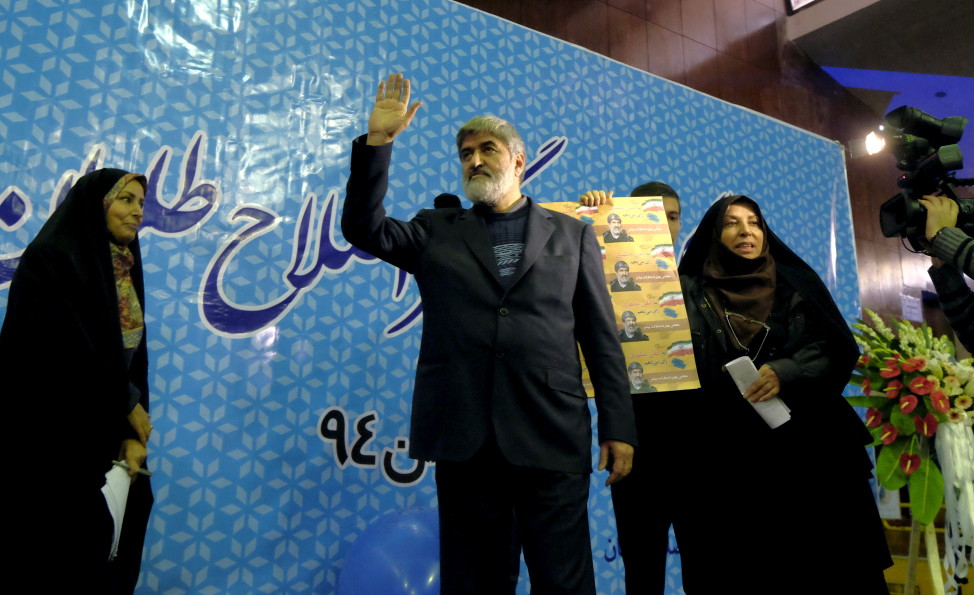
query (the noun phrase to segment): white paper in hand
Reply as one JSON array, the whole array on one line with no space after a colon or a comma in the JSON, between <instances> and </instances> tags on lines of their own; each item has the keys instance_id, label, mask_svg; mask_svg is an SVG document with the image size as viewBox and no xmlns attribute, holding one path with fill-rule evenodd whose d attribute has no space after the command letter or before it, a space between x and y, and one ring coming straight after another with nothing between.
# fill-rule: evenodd
<instances>
[{"instance_id":1,"label":"white paper in hand","mask_svg":"<svg viewBox=\"0 0 974 595\"><path fill-rule=\"evenodd\" d=\"M114 465L105 475L107 481L101 490L105 498L108 509L112 516L114 524L114 533L111 551L108 560L116 558L123 520L131 480L126 470Z\"/></svg>"},{"instance_id":2,"label":"white paper in hand","mask_svg":"<svg viewBox=\"0 0 974 595\"><path fill-rule=\"evenodd\" d=\"M759 403L751 403L753 408L772 429L779 427L791 419L790 410L781 399L776 396ZM760 376L751 359L745 355L726 364L725 367L732 377L742 395Z\"/></svg>"}]
</instances>

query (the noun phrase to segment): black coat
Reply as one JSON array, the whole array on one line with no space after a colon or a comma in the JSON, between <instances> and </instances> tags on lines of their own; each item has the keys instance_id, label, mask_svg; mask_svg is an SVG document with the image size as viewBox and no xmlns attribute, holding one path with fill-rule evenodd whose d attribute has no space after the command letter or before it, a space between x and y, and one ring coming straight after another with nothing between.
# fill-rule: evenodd
<instances>
[{"instance_id":1,"label":"black coat","mask_svg":"<svg viewBox=\"0 0 974 595\"><path fill-rule=\"evenodd\" d=\"M351 172L342 219L342 232L352 244L414 275L423 300L423 333L413 398L409 454L416 459L461 461L471 458L492 433L506 458L517 465L578 473L591 470L591 423L588 403L583 389L577 344L581 346L594 384L600 441L613 439L635 444L636 439L624 361L606 288L599 247L591 227L570 217L548 211L529 201L524 257L509 291L502 285L484 220L476 209L452 208L420 211L409 223L386 217L382 204L392 146L371 147L358 140L353 145Z\"/></svg>"},{"instance_id":2,"label":"black coat","mask_svg":"<svg viewBox=\"0 0 974 595\"><path fill-rule=\"evenodd\" d=\"M130 384L140 390L142 406L148 411L148 364L145 335L127 367L122 345L117 296L103 198L125 171L103 168L81 178L24 251L10 286L5 317L0 335L0 362L5 380L5 469L24 482L12 496L21 508L13 528L12 542L30 544L14 548L26 557L10 565L28 575L36 564L50 589L62 578L73 587L89 586L100 592L114 592L102 582L107 553L104 531L112 529L101 488L124 439L138 437L126 418L130 407ZM131 487L125 529L132 536L123 538L118 560L130 565L122 592L131 591L138 576L145 525L152 497L148 479L142 477ZM140 252L137 238L129 246L135 260L130 274L144 312L144 292ZM52 547L71 553L54 574L45 551ZM138 510L145 517L128 522L130 512Z\"/></svg>"},{"instance_id":3,"label":"black coat","mask_svg":"<svg viewBox=\"0 0 974 595\"><path fill-rule=\"evenodd\" d=\"M682 445L686 459L700 471L683 475L686 495L707 494L718 515L700 515L693 505L681 508L675 522L683 560L685 587L689 594L717 592L728 572L738 574L749 593L816 592L840 585L862 585L848 592L883 592L881 569L892 564L869 482L872 464L863 445L872 441L861 420L841 395L858 357L858 347L824 284L816 273L767 228L765 240L777 267L773 307L766 322L771 329L763 346L761 335L751 341L749 354L758 369L765 364L773 368L780 381L780 397L791 410L791 420L772 431L743 397L722 365L744 354L728 335L707 295L702 268L714 238L706 234L716 226L717 205L708 210L680 263L681 279L701 388L676 394L693 414ZM829 556L836 544L853 553L848 556Z\"/></svg>"}]
</instances>

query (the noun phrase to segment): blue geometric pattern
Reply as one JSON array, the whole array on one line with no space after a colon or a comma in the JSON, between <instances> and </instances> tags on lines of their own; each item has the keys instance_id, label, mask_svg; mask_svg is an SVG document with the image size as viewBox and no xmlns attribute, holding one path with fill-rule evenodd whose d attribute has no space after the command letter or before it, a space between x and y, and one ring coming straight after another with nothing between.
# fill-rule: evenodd
<instances>
[{"instance_id":1,"label":"blue geometric pattern","mask_svg":"<svg viewBox=\"0 0 974 595\"><path fill-rule=\"evenodd\" d=\"M94 167L110 165L149 173L150 189L142 242L145 264L154 434L149 448L156 502L146 543L140 593L333 593L349 547L365 527L396 510L437 505L431 469L403 455L421 324L388 330L416 309L418 292L394 269L346 246L334 221L347 176L349 143L363 131L378 79L398 70L413 79L414 98L426 103L396 145L387 204L391 215L407 219L439 192L459 192L459 170L452 138L458 126L475 114L492 113L517 123L533 157L548 140L565 136L568 145L523 190L543 201L573 200L586 189L607 188L621 194L649 179L667 180L683 197L684 238L715 196L727 190L758 199L773 229L824 277L849 320L859 315L858 282L842 148L829 141L447 0L268 1L216 2L211 0L44 2L0 0L0 314L6 310L6 286L18 257L76 175ZM601 473L592 479L591 522L599 593L624 592L610 499ZM679 558L670 557L668 593L680 590Z\"/></svg>"}]
</instances>

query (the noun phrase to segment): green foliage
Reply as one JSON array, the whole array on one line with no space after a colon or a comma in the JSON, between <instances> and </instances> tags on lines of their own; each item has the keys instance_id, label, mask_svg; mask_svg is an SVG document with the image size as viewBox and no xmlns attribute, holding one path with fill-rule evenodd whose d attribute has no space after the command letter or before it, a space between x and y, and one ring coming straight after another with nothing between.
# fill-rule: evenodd
<instances>
[{"instance_id":1,"label":"green foliage","mask_svg":"<svg viewBox=\"0 0 974 595\"><path fill-rule=\"evenodd\" d=\"M890 413L889 420L892 425L897 428L901 436L909 436L915 433L916 429L911 415L902 414L898 406L894 406Z\"/></svg>"},{"instance_id":2,"label":"green foliage","mask_svg":"<svg viewBox=\"0 0 974 595\"><path fill-rule=\"evenodd\" d=\"M866 446L876 446L881 444L882 426L879 426L874 428L868 428L869 433L873 437L873 441Z\"/></svg>"},{"instance_id":3,"label":"green foliage","mask_svg":"<svg viewBox=\"0 0 974 595\"><path fill-rule=\"evenodd\" d=\"M876 469L878 481L888 490L897 490L909 484L912 515L921 523L931 522L943 500L944 480L929 450L929 438L917 433L914 418L931 413L939 424L951 423L947 415L933 409L932 390L943 394L951 408L969 409L969 403L959 407L959 399L965 395L974 397L974 360L957 361L953 342L945 336L937 337L926 323L915 326L910 321L891 319L888 324L875 312L865 309L863 319L852 325L856 342L862 347L863 353L848 383L869 391L897 396L891 399L871 395L846 397L852 406L873 408L882 415L883 425L868 429L875 445L880 444L884 426L887 422L897 429L897 435L891 444L880 447ZM902 413L900 400L909 393L919 398L916 407L908 414ZM931 394L913 394L909 386L915 382L932 388ZM901 466L901 457L906 452L912 459L902 462L909 467L918 466L908 477Z\"/></svg>"},{"instance_id":4,"label":"green foliage","mask_svg":"<svg viewBox=\"0 0 974 595\"><path fill-rule=\"evenodd\" d=\"M944 479L940 470L930 459L926 458L922 460L920 465L916 472L909 477L909 487L912 516L921 524L929 524L934 520L944 499Z\"/></svg>"},{"instance_id":5,"label":"green foliage","mask_svg":"<svg viewBox=\"0 0 974 595\"><path fill-rule=\"evenodd\" d=\"M850 405L861 407L869 407L880 408L887 404L889 400L885 397L852 396L846 398Z\"/></svg>"},{"instance_id":6,"label":"green foliage","mask_svg":"<svg viewBox=\"0 0 974 595\"><path fill-rule=\"evenodd\" d=\"M898 441L889 446L886 446L882 448L877 458L876 471L877 480L888 490L898 490L907 484L908 480L906 475L899 466L899 460L905 449L907 443L903 441Z\"/></svg>"}]
</instances>

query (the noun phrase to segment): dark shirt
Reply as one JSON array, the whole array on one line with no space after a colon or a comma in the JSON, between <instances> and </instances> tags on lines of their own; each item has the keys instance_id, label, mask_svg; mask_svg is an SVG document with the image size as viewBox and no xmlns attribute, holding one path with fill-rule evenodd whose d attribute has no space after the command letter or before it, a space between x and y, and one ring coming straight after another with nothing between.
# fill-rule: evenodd
<instances>
[{"instance_id":1,"label":"dark shirt","mask_svg":"<svg viewBox=\"0 0 974 595\"><path fill-rule=\"evenodd\" d=\"M518 207L516 210L505 213L488 212L485 217L488 232L502 282L506 289L510 289L513 278L523 257L528 209Z\"/></svg>"},{"instance_id":2,"label":"dark shirt","mask_svg":"<svg viewBox=\"0 0 974 595\"><path fill-rule=\"evenodd\" d=\"M624 287L619 283L618 279L611 281L610 288L610 292L633 291L640 291L641 287L637 284L636 284L634 280L630 279L629 283Z\"/></svg>"},{"instance_id":3,"label":"dark shirt","mask_svg":"<svg viewBox=\"0 0 974 595\"><path fill-rule=\"evenodd\" d=\"M618 238L613 237L612 232L608 230L603 233L603 243L631 242L633 242L634 238L628 235L625 230L621 230Z\"/></svg>"},{"instance_id":4,"label":"dark shirt","mask_svg":"<svg viewBox=\"0 0 974 595\"><path fill-rule=\"evenodd\" d=\"M658 392L658 390L647 381L645 379L638 388L630 381L630 388L632 393L649 393Z\"/></svg>"},{"instance_id":5,"label":"dark shirt","mask_svg":"<svg viewBox=\"0 0 974 595\"><path fill-rule=\"evenodd\" d=\"M649 337L643 333L642 330L637 328L631 338L626 333L625 329L619 331L619 336L620 342L624 342L647 341Z\"/></svg>"}]
</instances>

